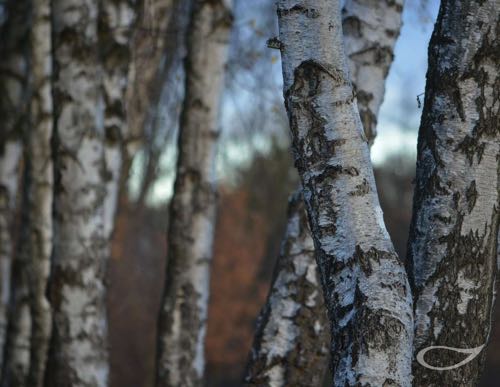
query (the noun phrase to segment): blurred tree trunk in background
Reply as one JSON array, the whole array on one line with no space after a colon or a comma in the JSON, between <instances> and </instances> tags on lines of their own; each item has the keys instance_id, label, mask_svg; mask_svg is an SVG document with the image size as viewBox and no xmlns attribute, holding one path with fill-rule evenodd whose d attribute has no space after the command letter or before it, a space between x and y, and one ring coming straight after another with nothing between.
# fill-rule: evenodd
<instances>
[{"instance_id":1,"label":"blurred tree trunk in background","mask_svg":"<svg viewBox=\"0 0 500 387\"><path fill-rule=\"evenodd\" d=\"M245 380L247 385L270 386L306 386L320 386L328 366L329 340L328 321L314 255L314 247L310 232L301 188L290 197L288 209L288 224L276 266L270 291L266 303L259 316L257 328Z\"/></svg>"},{"instance_id":2,"label":"blurred tree trunk in background","mask_svg":"<svg viewBox=\"0 0 500 387\"><path fill-rule=\"evenodd\" d=\"M169 246L164 294L159 319L157 367L157 386L201 385L204 371L204 344L209 293L209 283L216 210L215 162L217 139L219 135L218 113L224 82L224 73L232 22L231 3L224 0L199 0L194 3L187 40L188 52L186 59L186 95L181 116L178 148L177 174L170 209L168 238Z\"/></svg>"},{"instance_id":3,"label":"blurred tree trunk in background","mask_svg":"<svg viewBox=\"0 0 500 387\"><path fill-rule=\"evenodd\" d=\"M55 201L57 238L54 250L54 262L51 289L51 300L54 310L54 329L47 381L48 385L80 385L107 386L109 371L105 298L106 294L105 275L119 192L126 141L129 137L125 99L131 58L131 44L132 28L136 18L136 2L128 0L104 2L90 1L79 5L57 1L53 2L55 47L54 56L56 71L54 87L55 102L56 151L55 160L58 176Z\"/></svg>"},{"instance_id":4,"label":"blurred tree trunk in background","mask_svg":"<svg viewBox=\"0 0 500 387\"><path fill-rule=\"evenodd\" d=\"M305 207L296 203L303 198L299 189L289 202L287 231L284 237L282 251L276 263L273 281L267 301L260 315L245 382L250 384L265 385L303 385L308 382L312 385L319 385L328 366L328 344L329 339L328 324L321 287L316 265L309 228L299 220L307 219ZM371 1L361 0L348 0L343 8L342 21L344 39L352 80L358 96L358 107L363 123L366 136L372 145L376 132L376 118L383 100L385 79L393 58L393 51L401 27L402 1L391 4L381 2L374 5ZM310 314L315 317L304 318Z\"/></svg>"},{"instance_id":5,"label":"blurred tree trunk in background","mask_svg":"<svg viewBox=\"0 0 500 387\"><path fill-rule=\"evenodd\" d=\"M325 298L331 322L332 338L331 353L334 385L362 383L377 385L388 383L409 386L411 382L411 351L413 334L411 296L406 274L387 233L377 195L369 156L368 141L364 134L350 80L343 45L339 1L291 2L285 0L278 3L278 11L284 82L284 94L291 127L296 164L302 181Z\"/></svg>"},{"instance_id":6,"label":"blurred tree trunk in background","mask_svg":"<svg viewBox=\"0 0 500 387\"><path fill-rule=\"evenodd\" d=\"M467 356L452 349L474 349L479 353L489 340L497 269L500 193L500 78L499 33L500 29L499 0L458 2L442 1L438 18L430 43L425 102L418 140L418 155L413 219L408 247L409 269L414 289L415 309L415 353L428 364L435 367L453 366L464 360ZM415 363L413 368L415 386L476 386L485 362L485 350L474 359L460 367L440 372ZM432 350L425 355L424 349L438 345L452 348Z\"/></svg>"},{"instance_id":7,"label":"blurred tree trunk in background","mask_svg":"<svg viewBox=\"0 0 500 387\"><path fill-rule=\"evenodd\" d=\"M53 128L52 73L51 0L32 0L33 9L31 39L31 88L30 129L28 137L25 172L30 177L26 179L24 189L28 197L26 210L30 212L28 217L29 244L20 248L27 248L30 259L27 278L30 291L30 308L32 317L30 364L27 385L31 387L39 387L43 386L48 350L52 327L52 315L47 294L53 244L53 205L54 175L51 143Z\"/></svg>"},{"instance_id":8,"label":"blurred tree trunk in background","mask_svg":"<svg viewBox=\"0 0 500 387\"><path fill-rule=\"evenodd\" d=\"M169 24L172 20L174 0L143 0L137 20L137 27L133 33L131 44L131 58L129 78L130 86L127 91L126 103L129 114L129 134L127 139L128 163L142 144L145 124L153 106L157 107L158 84L161 83L159 76L161 62L168 54L165 49L168 36Z\"/></svg>"},{"instance_id":9,"label":"blurred tree trunk in background","mask_svg":"<svg viewBox=\"0 0 500 387\"><path fill-rule=\"evenodd\" d=\"M182 97L175 98L176 75L181 66L185 51L185 37L193 0L146 0L133 38L131 71L130 75L131 85L127 97L129 112L129 133L126 140L127 152L125 160L124 177L126 179L134 155L141 146L144 151L144 162L142 166L140 186L136 205L143 208L152 185L157 177L160 156L164 150L167 139L173 132L174 127L169 127L168 123L163 122L163 116L177 117L174 111ZM167 107L162 105L162 96L167 90L172 97ZM162 111L168 109L167 115Z\"/></svg>"},{"instance_id":10,"label":"blurred tree trunk in background","mask_svg":"<svg viewBox=\"0 0 500 387\"><path fill-rule=\"evenodd\" d=\"M104 153L106 169L106 198L104 204L104 236L106 240L107 255L110 254L111 237L113 232L120 191L121 176L126 152L126 141L130 136L127 117L126 95L131 57L131 39L136 18L135 2L131 0L115 0L102 2L99 14L99 38L100 56L103 66L104 129L105 137Z\"/></svg>"},{"instance_id":11,"label":"blurred tree trunk in background","mask_svg":"<svg viewBox=\"0 0 500 387\"><path fill-rule=\"evenodd\" d=\"M105 235L104 205L106 198L106 184L109 178L105 163L104 134L105 108L98 40L98 0L75 2L64 0L52 0L55 74L54 85L55 126L56 147L55 152L56 183L55 198L55 223L56 237L54 245L53 268L51 279L50 299L54 315L54 326L48 367L47 384L51 386L106 386L108 382L108 355L104 281L107 252L107 239Z\"/></svg>"},{"instance_id":12,"label":"blurred tree trunk in background","mask_svg":"<svg viewBox=\"0 0 500 387\"><path fill-rule=\"evenodd\" d=\"M26 129L27 121L28 94L29 24L30 2L21 0L8 0L1 6L6 19L1 27L0 52L0 115L2 119L2 126L0 130L0 281L0 366L2 373L5 368L3 356L7 338L9 307L11 296L11 267L13 255L13 245L12 224L16 208L18 187L19 165L22 152L21 137ZM26 359L21 359L20 367L26 370L27 364Z\"/></svg>"}]
</instances>

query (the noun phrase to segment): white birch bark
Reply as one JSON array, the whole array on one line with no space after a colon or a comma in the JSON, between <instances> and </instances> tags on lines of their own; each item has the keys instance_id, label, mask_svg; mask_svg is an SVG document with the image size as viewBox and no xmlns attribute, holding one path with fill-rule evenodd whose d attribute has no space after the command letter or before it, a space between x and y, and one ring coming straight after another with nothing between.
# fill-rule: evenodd
<instances>
[{"instance_id":1,"label":"white birch bark","mask_svg":"<svg viewBox=\"0 0 500 387\"><path fill-rule=\"evenodd\" d=\"M170 208L168 239L169 247L165 289L160 312L156 386L201 386L204 370L204 346L208 301L210 270L216 211L216 191L214 177L215 152L218 134L218 109L223 87L223 79L232 20L230 1L197 0L194 5L187 41L188 53L186 60L186 95L181 116L176 180Z\"/></svg>"},{"instance_id":2,"label":"white birch bark","mask_svg":"<svg viewBox=\"0 0 500 387\"><path fill-rule=\"evenodd\" d=\"M31 315L30 349L30 366L25 385L31 387L39 387L43 385L52 325L51 309L47 297L48 278L50 273L53 233L52 217L54 173L53 169L51 144L53 124L53 112L51 79L52 70L51 19L50 0L32 0L31 52L31 78L30 129L27 143L25 188L26 192L26 207L22 209L30 213L24 218L29 222L22 227L29 231L28 243L20 247L22 256L26 255L27 274L21 278L28 280L27 287L29 291L29 304Z\"/></svg>"},{"instance_id":3,"label":"white birch bark","mask_svg":"<svg viewBox=\"0 0 500 387\"><path fill-rule=\"evenodd\" d=\"M450 367L463 361L467 356L452 349L474 349L479 355L462 366L445 370L433 370L414 361L414 386L477 386L485 359L484 348L490 335L497 266L500 195L500 109L500 55L499 37L500 25L500 2L496 0L460 2L442 1L429 49L429 65L423 115L419 133L417 170L413 217L408 248L409 261L415 300L415 355L432 346L445 346L451 349L434 349L425 354L423 361L434 367Z\"/></svg>"},{"instance_id":4,"label":"white birch bark","mask_svg":"<svg viewBox=\"0 0 500 387\"><path fill-rule=\"evenodd\" d=\"M349 77L342 39L339 1L299 1L283 0L278 3L278 12L284 81L284 92L292 133L295 158L302 182L326 302L331 322L332 344L331 352L334 385L394 385L407 386L411 385L412 302L405 271L395 252L385 227L376 191L367 142L359 116Z\"/></svg>"},{"instance_id":5,"label":"white birch bark","mask_svg":"<svg viewBox=\"0 0 500 387\"><path fill-rule=\"evenodd\" d=\"M99 63L98 28L98 0L52 0L55 72L54 97L57 148L55 168L58 172L55 199L55 238L50 295L53 308L54 327L46 383L52 386L107 386L109 373L107 339L107 323L105 307L105 269L108 250L104 218L104 204L106 196L106 174L104 154L104 97L102 91L102 69Z\"/></svg>"},{"instance_id":6,"label":"white birch bark","mask_svg":"<svg viewBox=\"0 0 500 387\"><path fill-rule=\"evenodd\" d=\"M358 108L365 133L371 145L376 135L377 116L385 94L385 82L393 57L394 47L400 32L402 21L403 0L346 0L342 13L342 24L344 36L344 43L349 65L350 74L357 100Z\"/></svg>"},{"instance_id":7,"label":"white birch bark","mask_svg":"<svg viewBox=\"0 0 500 387\"><path fill-rule=\"evenodd\" d=\"M329 329L320 281L314 256L314 247L310 232L301 188L290 198L288 210L288 223L273 277L273 282L265 305L259 316L255 337L245 378L245 385L272 386L320 386L328 368L329 338Z\"/></svg>"},{"instance_id":8,"label":"white birch bark","mask_svg":"<svg viewBox=\"0 0 500 387\"><path fill-rule=\"evenodd\" d=\"M266 304L260 314L245 381L249 385L283 386L292 384L297 385L320 385L324 373L328 367L328 351L323 350L330 339L321 286L316 267L310 232L308 227L297 228L300 224L296 219L306 219L305 207L296 202L303 197L300 193L295 193L289 204L288 215L288 227L282 243L282 250L276 264L274 277ZM376 134L376 119L385 91L384 84L393 56L393 50L401 25L402 1L395 4L384 2L373 4L369 1L359 0L350 0L345 3L342 14L344 37L352 81L360 85L357 89L358 107L364 126L365 134L371 144ZM309 276L304 277L304 270L293 270L298 265L302 267L314 267L312 271L308 269ZM303 318L310 313L315 318ZM365 96L361 102L360 95Z\"/></svg>"},{"instance_id":9,"label":"white birch bark","mask_svg":"<svg viewBox=\"0 0 500 387\"><path fill-rule=\"evenodd\" d=\"M13 296L11 290L12 284L11 280L13 249L12 222L14 213L16 208L19 172L18 168L22 153L21 136L26 127L27 122L28 90L27 85L28 81L29 19L30 5L28 1L19 1L9 0L3 7L6 19L1 29L0 50L0 116L2 120L0 131L0 278L0 366L2 370L2 380L6 370L6 366L4 356L10 346L14 344L11 339L7 337L7 332L17 328L24 332L23 336L29 340L29 326L11 327L8 322L10 316L9 305ZM24 352L28 355L22 357L20 367L25 371L28 366L29 352ZM29 349L29 342L24 342L24 347Z\"/></svg>"}]
</instances>

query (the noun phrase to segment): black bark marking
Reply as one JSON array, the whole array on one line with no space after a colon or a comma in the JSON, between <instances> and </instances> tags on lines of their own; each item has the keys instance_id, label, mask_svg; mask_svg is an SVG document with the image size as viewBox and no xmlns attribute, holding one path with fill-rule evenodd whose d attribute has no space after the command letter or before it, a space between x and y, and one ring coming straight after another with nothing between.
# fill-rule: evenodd
<instances>
[{"instance_id":1,"label":"black bark marking","mask_svg":"<svg viewBox=\"0 0 500 387\"><path fill-rule=\"evenodd\" d=\"M467 189L466 193L466 197L468 208L468 212L471 213L476 203L477 197L478 197L478 193L476 189L476 184L473 180Z\"/></svg>"},{"instance_id":2,"label":"black bark marking","mask_svg":"<svg viewBox=\"0 0 500 387\"><path fill-rule=\"evenodd\" d=\"M318 10L314 8L311 8L305 7L301 5L296 5L292 7L287 9L285 8L278 8L277 11L278 17L280 17L287 16L291 14L296 13L304 14L306 17L314 19L319 17L320 15Z\"/></svg>"},{"instance_id":3,"label":"black bark marking","mask_svg":"<svg viewBox=\"0 0 500 387\"><path fill-rule=\"evenodd\" d=\"M306 235L310 237L308 222L302 196L299 191L289 201L288 218L299 217L299 231L297 236L291 235L285 235L280 254L275 268L273 281L267 301L258 319L257 330L246 373L245 385L269 385L270 381L266 373L276 365L284 370L284 385L319 385L327 368L329 335L328 322L321 290L310 282L307 278L307 271L301 275L295 273L295 260L314 262L314 251L305 249L293 255L291 249L295 243L299 243ZM297 337L290 339L294 340L292 349L282 356L275 356L271 359L267 350L261 350L264 344L268 347L274 343L264 342L270 338L265 336L265 328L269 329L270 317L276 304L283 296L301 306L293 317L283 316L282 319L289 319L300 331ZM289 294L285 296L280 295L282 290L276 282L279 275L288 273L286 284ZM315 294L313 305L307 302ZM274 297L274 303L270 302L270 297Z\"/></svg>"},{"instance_id":4,"label":"black bark marking","mask_svg":"<svg viewBox=\"0 0 500 387\"><path fill-rule=\"evenodd\" d=\"M363 182L355 187L357 189L354 191L349 192L349 195L356 196L361 196L366 195L369 191L370 193L370 186L369 182L365 179L363 179Z\"/></svg>"}]
</instances>

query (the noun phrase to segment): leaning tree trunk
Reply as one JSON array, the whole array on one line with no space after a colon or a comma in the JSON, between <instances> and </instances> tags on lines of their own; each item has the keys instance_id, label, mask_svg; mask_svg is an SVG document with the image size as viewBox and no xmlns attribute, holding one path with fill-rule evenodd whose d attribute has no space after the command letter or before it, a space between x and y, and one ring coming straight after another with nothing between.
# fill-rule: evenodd
<instances>
[{"instance_id":1,"label":"leaning tree trunk","mask_svg":"<svg viewBox=\"0 0 500 387\"><path fill-rule=\"evenodd\" d=\"M1 29L0 50L0 116L2 120L0 131L0 281L0 368L5 375L4 353L13 342L7 343L7 331L11 329L8 322L10 316L9 305L12 297L11 290L11 269L13 253L13 247L12 222L16 208L19 172L18 168L21 158L22 149L21 138L22 132L26 130L28 98L28 78L29 24L30 2L23 0L10 0L5 2L3 9L6 19ZM29 352L21 361L21 368L28 369ZM29 336L29 326L24 330ZM30 343L24 343L25 348Z\"/></svg>"},{"instance_id":2,"label":"leaning tree trunk","mask_svg":"<svg viewBox=\"0 0 500 387\"><path fill-rule=\"evenodd\" d=\"M103 206L106 196L106 177L104 150L104 111L98 41L98 0L88 0L81 2L62 0L52 0L55 73L54 91L56 152L55 159L56 178L55 203L55 238L50 296L53 307L53 333L48 367L47 386L107 386L109 373L107 339L107 323L105 307L105 284L104 279L107 254Z\"/></svg>"},{"instance_id":3,"label":"leaning tree trunk","mask_svg":"<svg viewBox=\"0 0 500 387\"><path fill-rule=\"evenodd\" d=\"M140 208L144 203L157 174L158 162L164 146L163 142L158 140L157 130L163 125L161 110L165 108L160 104L163 92L174 84L174 76L181 66L185 51L185 37L190 14L192 0L145 0L132 38L131 59L129 79L131 85L128 89L126 98L128 107L128 133L124 140L126 146L123 159L123 177L121 186L125 183L134 155L142 146L145 159L142 169L141 183L136 204Z\"/></svg>"},{"instance_id":4,"label":"leaning tree trunk","mask_svg":"<svg viewBox=\"0 0 500 387\"><path fill-rule=\"evenodd\" d=\"M423 115L419 133L417 171L413 216L408 251L415 301L415 339L414 386L476 386L485 361L484 347L490 336L497 264L500 197L500 55L499 35L500 29L500 2L496 0L456 2L443 0L429 47L429 65Z\"/></svg>"},{"instance_id":5,"label":"leaning tree trunk","mask_svg":"<svg viewBox=\"0 0 500 387\"><path fill-rule=\"evenodd\" d=\"M324 303L313 252L309 247L313 244L308 226L296 231L297 219L306 219L305 207L296 203L303 196L296 192L289 203L287 232L284 236L282 250L276 264L273 280L266 304L261 312L249 362L245 382L251 385L288 385L289 383L317 385L321 384L323 373L327 369L328 351L323 351L323 346L329 338L328 331L324 329L328 324ZM369 143L373 142L376 132L377 115L384 96L384 84L393 56L393 51L401 26L402 1L394 3L379 2L375 4L365 0L350 0L345 3L342 13L342 23L352 82L357 85L358 107ZM292 271L294 262L314 267L306 282L303 271ZM309 314L316 317L312 318L303 318ZM293 255L287 246L293 246Z\"/></svg>"},{"instance_id":6,"label":"leaning tree trunk","mask_svg":"<svg viewBox=\"0 0 500 387\"><path fill-rule=\"evenodd\" d=\"M251 385L267 385L274 386L294 384L299 385L320 385L327 366L328 358L327 344L329 339L328 323L313 250L310 248L313 243L308 227L296 219L306 219L306 211L304 206L298 203L302 197L300 188L290 200L288 211L288 227L282 243L282 251L276 263L273 280L266 304L261 312L249 361L245 382ZM344 6L342 14L342 21L352 80L355 85L357 82L358 107L364 126L365 133L371 144L376 133L376 118L383 99L385 78L392 62L394 46L401 26L402 2L390 3L380 2L375 6L364 0L348 0ZM298 265L302 267L314 267L313 271L295 270ZM309 315L315 318L304 318Z\"/></svg>"},{"instance_id":7,"label":"leaning tree trunk","mask_svg":"<svg viewBox=\"0 0 500 387\"><path fill-rule=\"evenodd\" d=\"M384 224L369 157L369 151L349 77L343 45L339 1L299 1L283 0L278 3L278 11L284 82L284 94L291 127L296 165L300 173L326 303L331 324L332 342L331 350L334 385L339 386L359 384L376 385L392 384L406 386L411 384L411 353L413 336L412 303L409 286L403 266L395 252Z\"/></svg>"},{"instance_id":8,"label":"leaning tree trunk","mask_svg":"<svg viewBox=\"0 0 500 387\"><path fill-rule=\"evenodd\" d=\"M215 225L216 205L216 193L214 177L214 168L216 145L219 132L217 119L219 102L222 93L224 69L227 55L232 16L228 2L221 0L197 0L194 5L188 37L188 54L186 58L186 95L181 116L179 142L179 157L177 163L177 175L170 210L168 239L169 247L165 289L160 313L156 381L157 386L201 385L204 369L204 341L206 326L210 266Z\"/></svg>"},{"instance_id":9,"label":"leaning tree trunk","mask_svg":"<svg viewBox=\"0 0 500 387\"><path fill-rule=\"evenodd\" d=\"M160 35L160 43L158 51L161 55L156 58L161 59L154 68L155 72L149 82L142 85L142 89L148 86L148 106L143 112L142 136L144 145L143 152L145 160L142 170L142 176L136 204L139 208L143 207L159 172L159 162L165 147L165 143L173 132L175 127L173 123L178 119L177 108L177 102L183 98L177 98L175 91L177 78L181 78L179 72L182 68L182 59L185 55L186 45L185 39L192 8L193 0L176 0L171 4L170 21ZM156 62L149 61L143 65L149 68ZM146 78L147 74L141 72L141 78ZM171 118L165 122L165 117Z\"/></svg>"},{"instance_id":10,"label":"leaning tree trunk","mask_svg":"<svg viewBox=\"0 0 500 387\"><path fill-rule=\"evenodd\" d=\"M328 322L314 254L314 246L310 233L301 188L290 197L288 209L288 223L273 277L273 282L265 305L262 310L258 319L257 328L245 380L245 385L270 386L320 386L327 370L329 347L329 337Z\"/></svg>"},{"instance_id":11,"label":"leaning tree trunk","mask_svg":"<svg viewBox=\"0 0 500 387\"><path fill-rule=\"evenodd\" d=\"M143 0L137 23L137 28L133 30L131 53L131 58L129 78L131 87L128 88L126 97L129 113L129 135L127 139L127 149L131 156L136 152L142 142L144 127L149 116L152 106L157 107L160 80L159 74L162 69L161 64L167 54L164 50L169 37L167 33L169 29L169 23L172 18L172 12L174 0Z\"/></svg>"},{"instance_id":12,"label":"leaning tree trunk","mask_svg":"<svg viewBox=\"0 0 500 387\"><path fill-rule=\"evenodd\" d=\"M115 216L119 199L121 176L126 147L126 141L129 137L127 117L126 95L131 57L131 38L136 18L136 10L129 0L116 0L102 3L99 13L99 38L100 54L103 65L104 130L105 134L105 158L107 178L106 185L106 197L104 205L104 236L107 241L108 256L110 251L111 238L115 222Z\"/></svg>"}]
</instances>

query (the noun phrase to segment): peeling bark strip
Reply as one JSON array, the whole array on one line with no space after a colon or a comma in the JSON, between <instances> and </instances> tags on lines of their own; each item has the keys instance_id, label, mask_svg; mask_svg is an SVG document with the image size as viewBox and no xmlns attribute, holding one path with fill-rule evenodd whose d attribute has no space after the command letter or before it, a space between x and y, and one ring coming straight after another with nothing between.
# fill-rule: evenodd
<instances>
[{"instance_id":1,"label":"peeling bark strip","mask_svg":"<svg viewBox=\"0 0 500 387\"><path fill-rule=\"evenodd\" d=\"M324 311L324 302L313 252L311 248L313 243L308 226L298 222L297 219L307 219L305 206L296 201L302 197L301 189L290 200L288 214L288 228L283 240L282 251L276 263L274 278L267 301L260 315L245 380L249 384L274 386L297 385L319 385L327 368L328 352L323 350L330 337L325 328L329 322ZM384 84L393 56L392 52L401 26L402 2L379 2L375 5L363 0L348 0L345 5L342 12L344 35L352 79L355 84L360 79L358 90L358 106L364 126L365 133L371 144L376 134L376 119L384 94ZM304 272L291 270L294 264L314 267L312 277L304 277ZM352 194L365 194L370 186L365 179ZM290 298L295 304L292 329L288 329ZM272 346L286 344L286 353L277 355ZM301 318L308 313L316 317L312 318ZM275 337L276 326L280 336ZM311 298L312 294L318 295L318 299ZM294 227L304 225L297 231ZM365 97L360 102L360 95ZM311 278L307 282L304 278Z\"/></svg>"},{"instance_id":2,"label":"peeling bark strip","mask_svg":"<svg viewBox=\"0 0 500 387\"><path fill-rule=\"evenodd\" d=\"M224 70L232 21L230 2L219 0L199 0L195 2L188 37L188 54L186 58L186 95L181 116L179 142L179 157L177 163L177 175L170 209L168 242L169 248L165 290L160 313L156 386L186 386L201 385L204 369L204 345L209 287L209 279L216 211L216 192L214 178L214 164L217 139L219 132L217 120L219 101L222 91Z\"/></svg>"},{"instance_id":3,"label":"peeling bark strip","mask_svg":"<svg viewBox=\"0 0 500 387\"><path fill-rule=\"evenodd\" d=\"M283 0L278 3L280 39L283 43L282 56L285 98L291 127L296 164L300 173L327 307L331 323L332 339L332 367L334 371L334 385L339 386L359 384L374 386L393 385L410 386L413 331L411 294L404 269L395 252L384 224L369 157L369 152L349 78L346 59L343 49L339 1L299 1ZM359 190L360 185L368 188Z\"/></svg>"},{"instance_id":4,"label":"peeling bark strip","mask_svg":"<svg viewBox=\"0 0 500 387\"><path fill-rule=\"evenodd\" d=\"M402 21L403 0L347 0L342 11L342 23L345 48L347 56L351 78L356 95L359 112L367 138L371 145L376 135L376 128L378 112L383 101L385 90L385 80L393 60L394 47L400 32Z\"/></svg>"},{"instance_id":5,"label":"peeling bark strip","mask_svg":"<svg viewBox=\"0 0 500 387\"><path fill-rule=\"evenodd\" d=\"M4 6L6 20L1 29L0 50L0 117L2 118L0 130L0 276L0 366L4 376L6 368L4 354L13 343L10 337L7 344L7 330L25 328L8 326L9 304L12 297L11 290L11 267L13 252L13 242L11 232L12 220L16 205L16 199L18 188L18 165L21 158L22 148L20 137L26 127L27 121L28 92L29 24L30 2L22 0L8 0ZM19 359L19 367L26 371L28 366L29 353L25 352L26 356ZM29 338L29 325L24 336ZM24 347L29 349L29 343L25 343Z\"/></svg>"},{"instance_id":6,"label":"peeling bark strip","mask_svg":"<svg viewBox=\"0 0 500 387\"><path fill-rule=\"evenodd\" d=\"M50 295L54 316L53 333L46 382L48 386L106 386L108 381L107 323L105 309L105 285L104 280L107 252L103 205L106 195L106 178L104 152L104 98L102 94L102 69L99 63L98 28L98 0L52 0L55 74L54 89L54 104L57 108L55 129L56 147L55 167L57 171L55 197L55 238Z\"/></svg>"},{"instance_id":7,"label":"peeling bark strip","mask_svg":"<svg viewBox=\"0 0 500 387\"><path fill-rule=\"evenodd\" d=\"M440 12L430 43L425 104L419 133L417 171L413 215L408 252L415 295L415 355L429 346L445 346L464 349L476 348L486 343L490 334L498 249L500 169L500 57L500 2L496 0L457 2L446 0L441 2ZM486 357L484 351L479 356L461 367L437 373L414 362L415 386L476 386ZM438 367L451 366L463 360L465 355L445 350L434 350L427 353L424 360L430 365Z\"/></svg>"},{"instance_id":8,"label":"peeling bark strip","mask_svg":"<svg viewBox=\"0 0 500 387\"><path fill-rule=\"evenodd\" d=\"M314 255L314 245L310 234L301 188L290 199L288 211L288 225L275 270L272 286L266 303L259 317L257 330L245 381L246 385L271 386L317 386L321 385L327 366L329 347L329 336L326 312Z\"/></svg>"}]
</instances>

